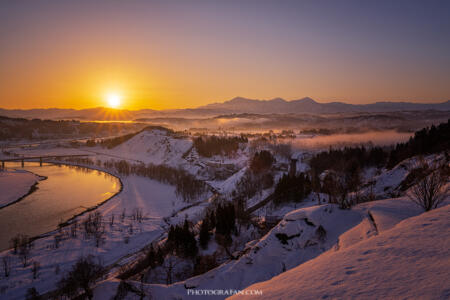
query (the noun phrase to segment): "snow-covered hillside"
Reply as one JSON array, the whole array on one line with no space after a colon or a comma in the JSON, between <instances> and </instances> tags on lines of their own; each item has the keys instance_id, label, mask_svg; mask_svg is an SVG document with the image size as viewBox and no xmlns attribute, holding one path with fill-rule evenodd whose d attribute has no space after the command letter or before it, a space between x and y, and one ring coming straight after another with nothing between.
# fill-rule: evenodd
<instances>
[{"instance_id":1,"label":"snow-covered hillside","mask_svg":"<svg viewBox=\"0 0 450 300\"><path fill-rule=\"evenodd\" d=\"M145 130L124 143L110 150L109 153L122 157L135 160L139 160L145 163L164 164L171 166L177 166L184 162L182 157L192 146L192 141L187 138L177 138L166 131L157 129Z\"/></svg>"},{"instance_id":2,"label":"snow-covered hillside","mask_svg":"<svg viewBox=\"0 0 450 300\"><path fill-rule=\"evenodd\" d=\"M158 299L196 299L196 297L188 295L187 289L203 290L208 289L231 289L236 290L243 289L254 283L269 279L306 262L316 259L328 252L338 252L351 247L360 242L372 238L393 227L404 219L420 214L421 210L406 199L401 198L370 202L358 205L351 210L340 210L336 205L328 204L297 209L285 215L282 221L261 239L248 244L242 255L236 260L231 260L204 274L168 286L147 284L146 287L152 295ZM224 298L227 296L215 296L214 300Z\"/></svg>"},{"instance_id":3,"label":"snow-covered hillside","mask_svg":"<svg viewBox=\"0 0 450 300\"><path fill-rule=\"evenodd\" d=\"M262 290L263 297L238 295L230 299L446 299L450 298L450 230L450 205L404 220L391 229L371 238L344 249L337 251L332 250L316 258L270 280L250 286L247 290Z\"/></svg>"}]
</instances>

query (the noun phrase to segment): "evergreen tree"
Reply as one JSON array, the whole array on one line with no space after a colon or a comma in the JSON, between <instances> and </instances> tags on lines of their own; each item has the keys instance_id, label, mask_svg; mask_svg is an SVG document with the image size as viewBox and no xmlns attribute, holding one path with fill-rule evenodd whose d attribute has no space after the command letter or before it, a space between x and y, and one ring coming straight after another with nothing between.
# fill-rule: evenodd
<instances>
[{"instance_id":1,"label":"evergreen tree","mask_svg":"<svg viewBox=\"0 0 450 300\"><path fill-rule=\"evenodd\" d=\"M202 223L200 228L199 239L200 246L204 249L206 249L208 245L208 243L210 239L209 226L208 222L208 218L205 218Z\"/></svg>"}]
</instances>

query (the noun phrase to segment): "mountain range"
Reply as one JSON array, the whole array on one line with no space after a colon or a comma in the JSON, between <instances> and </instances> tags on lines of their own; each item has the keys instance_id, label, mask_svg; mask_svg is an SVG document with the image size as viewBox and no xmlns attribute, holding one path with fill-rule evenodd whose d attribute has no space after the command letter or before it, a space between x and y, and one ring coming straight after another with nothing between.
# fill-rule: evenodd
<instances>
[{"instance_id":1,"label":"mountain range","mask_svg":"<svg viewBox=\"0 0 450 300\"><path fill-rule=\"evenodd\" d=\"M369 112L420 111L428 110L445 111L450 111L450 100L439 103L384 102L379 102L368 104L350 104L342 102L338 102L320 103L308 97L296 100L288 101L281 98L276 98L269 100L250 99L241 97L237 97L222 103L214 103L194 108L185 109L155 110L149 109L133 110L118 110L101 107L77 110L75 109L60 109L56 108L23 110L19 109L0 109L0 116L25 118L30 119L34 118L57 119L100 120L132 120L145 118L164 117L211 117L221 115L243 113L268 114L324 114L358 112Z\"/></svg>"}]
</instances>

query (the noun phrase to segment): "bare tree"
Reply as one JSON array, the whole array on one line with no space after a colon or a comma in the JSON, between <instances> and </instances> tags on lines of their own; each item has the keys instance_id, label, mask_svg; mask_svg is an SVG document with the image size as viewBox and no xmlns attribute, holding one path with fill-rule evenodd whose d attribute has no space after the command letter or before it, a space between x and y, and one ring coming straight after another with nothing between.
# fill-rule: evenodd
<instances>
[{"instance_id":1,"label":"bare tree","mask_svg":"<svg viewBox=\"0 0 450 300\"><path fill-rule=\"evenodd\" d=\"M77 236L78 221L77 223L76 219L71 225L70 229L71 231L71 236L74 238L78 237Z\"/></svg>"},{"instance_id":2,"label":"bare tree","mask_svg":"<svg viewBox=\"0 0 450 300\"><path fill-rule=\"evenodd\" d=\"M39 294L35 287L32 287L28 289L25 297L26 300L41 300L42 298Z\"/></svg>"},{"instance_id":3,"label":"bare tree","mask_svg":"<svg viewBox=\"0 0 450 300\"><path fill-rule=\"evenodd\" d=\"M114 225L114 221L115 217L113 213L110 217L109 222L110 227L112 227Z\"/></svg>"},{"instance_id":4,"label":"bare tree","mask_svg":"<svg viewBox=\"0 0 450 300\"><path fill-rule=\"evenodd\" d=\"M105 231L104 227L101 228L94 232L95 243L97 248L100 247L101 243L102 245L104 241Z\"/></svg>"},{"instance_id":5,"label":"bare tree","mask_svg":"<svg viewBox=\"0 0 450 300\"><path fill-rule=\"evenodd\" d=\"M32 246L32 242L30 238L29 240L29 237L25 235L22 235L19 242L18 249L19 256L21 261L23 265L23 267L26 267L28 264L28 260Z\"/></svg>"},{"instance_id":6,"label":"bare tree","mask_svg":"<svg viewBox=\"0 0 450 300\"><path fill-rule=\"evenodd\" d=\"M54 237L54 248L57 249L59 248L60 243L62 240L62 235L60 234L56 234Z\"/></svg>"},{"instance_id":7,"label":"bare tree","mask_svg":"<svg viewBox=\"0 0 450 300\"><path fill-rule=\"evenodd\" d=\"M93 299L92 287L99 278L103 276L104 272L104 269L101 264L94 263L92 257L87 257L85 258L81 257L72 268L70 272L59 281L58 286L62 296L67 296L71 298L80 294L80 290L88 299Z\"/></svg>"},{"instance_id":8,"label":"bare tree","mask_svg":"<svg viewBox=\"0 0 450 300\"><path fill-rule=\"evenodd\" d=\"M2 258L2 264L4 275L5 277L9 277L11 269L11 260L9 256L5 256L3 257Z\"/></svg>"},{"instance_id":9,"label":"bare tree","mask_svg":"<svg viewBox=\"0 0 450 300\"><path fill-rule=\"evenodd\" d=\"M440 203L442 203L447 195L448 190L444 188L444 186L448 179L448 175L443 170L443 168L439 168L435 167L428 176L426 176L420 180L417 184L412 187L407 195L410 200L416 204L421 207L426 211L429 211L438 207Z\"/></svg>"},{"instance_id":10,"label":"bare tree","mask_svg":"<svg viewBox=\"0 0 450 300\"><path fill-rule=\"evenodd\" d=\"M180 262L181 261L174 256L170 255L166 258L165 258L162 266L166 274L166 284L172 284L173 282L174 270L176 267Z\"/></svg>"},{"instance_id":11,"label":"bare tree","mask_svg":"<svg viewBox=\"0 0 450 300\"><path fill-rule=\"evenodd\" d=\"M36 261L33 261L32 269L31 270L33 275L33 279L34 279L38 278L40 267L40 263Z\"/></svg>"}]
</instances>

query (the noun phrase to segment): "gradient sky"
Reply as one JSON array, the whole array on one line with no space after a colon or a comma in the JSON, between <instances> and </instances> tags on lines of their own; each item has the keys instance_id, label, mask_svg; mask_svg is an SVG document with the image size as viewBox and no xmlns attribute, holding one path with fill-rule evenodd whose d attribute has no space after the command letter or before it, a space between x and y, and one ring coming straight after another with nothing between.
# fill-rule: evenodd
<instances>
[{"instance_id":1,"label":"gradient sky","mask_svg":"<svg viewBox=\"0 0 450 300\"><path fill-rule=\"evenodd\" d=\"M0 108L62 107L85 108L105 105L105 94L115 91L123 96L123 108L134 109L146 108L159 109L194 107L213 102L221 102L236 96L264 99L279 97L294 99L308 96L322 102L341 101L352 103L365 103L379 101L441 102L450 99L450 1L403 1L399 0L381 1L282 1L230 1L139 1L129 0L81 1L1 0L0 5Z\"/></svg>"}]
</instances>

